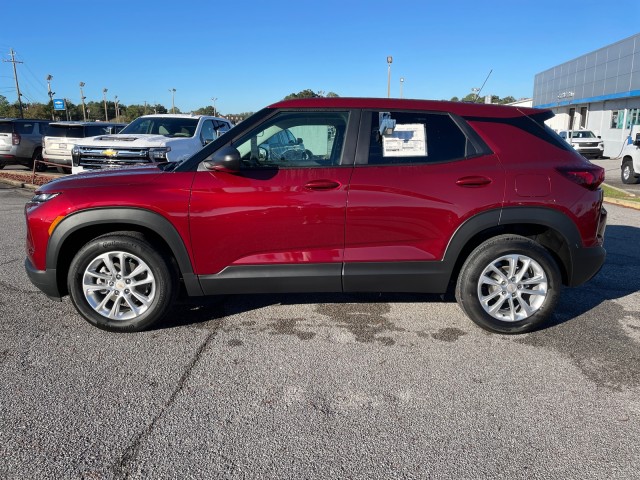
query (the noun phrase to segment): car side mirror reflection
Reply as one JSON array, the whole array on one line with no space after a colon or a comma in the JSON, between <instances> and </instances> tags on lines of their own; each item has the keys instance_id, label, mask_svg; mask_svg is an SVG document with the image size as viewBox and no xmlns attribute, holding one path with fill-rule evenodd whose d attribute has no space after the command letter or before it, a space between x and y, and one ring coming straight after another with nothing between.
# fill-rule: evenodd
<instances>
[{"instance_id":1,"label":"car side mirror reflection","mask_svg":"<svg viewBox=\"0 0 640 480\"><path fill-rule=\"evenodd\" d=\"M228 145L221 148L213 154L212 159L203 162L203 166L210 171L216 171L232 173L237 172L240 170L241 163L240 154L234 147Z\"/></svg>"}]
</instances>

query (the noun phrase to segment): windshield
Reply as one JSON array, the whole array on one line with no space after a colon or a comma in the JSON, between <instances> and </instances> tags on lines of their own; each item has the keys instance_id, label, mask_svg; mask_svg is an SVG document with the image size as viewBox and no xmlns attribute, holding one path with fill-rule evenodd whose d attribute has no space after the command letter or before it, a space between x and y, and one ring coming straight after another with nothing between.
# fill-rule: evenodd
<instances>
[{"instance_id":1,"label":"windshield","mask_svg":"<svg viewBox=\"0 0 640 480\"><path fill-rule=\"evenodd\" d=\"M571 137L574 138L597 138L595 134L591 131L587 131L585 130L583 131L576 131L572 132Z\"/></svg>"},{"instance_id":2,"label":"windshield","mask_svg":"<svg viewBox=\"0 0 640 480\"><path fill-rule=\"evenodd\" d=\"M13 133L13 128L11 123L0 123L0 133Z\"/></svg>"},{"instance_id":3,"label":"windshield","mask_svg":"<svg viewBox=\"0 0 640 480\"><path fill-rule=\"evenodd\" d=\"M163 135L169 137L193 137L195 133L198 122L198 118L175 118L153 117L140 117L129 124L119 133L124 134L150 134Z\"/></svg>"}]
</instances>

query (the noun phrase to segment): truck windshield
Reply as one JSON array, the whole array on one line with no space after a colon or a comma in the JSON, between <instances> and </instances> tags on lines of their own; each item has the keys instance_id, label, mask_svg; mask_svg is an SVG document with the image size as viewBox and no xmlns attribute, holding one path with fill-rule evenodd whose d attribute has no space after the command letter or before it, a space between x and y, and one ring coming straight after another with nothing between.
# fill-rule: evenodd
<instances>
[{"instance_id":1,"label":"truck windshield","mask_svg":"<svg viewBox=\"0 0 640 480\"><path fill-rule=\"evenodd\" d=\"M150 134L161 135L169 137L193 137L199 120L195 118L175 118L153 117L140 117L129 124L119 133L124 134Z\"/></svg>"}]
</instances>

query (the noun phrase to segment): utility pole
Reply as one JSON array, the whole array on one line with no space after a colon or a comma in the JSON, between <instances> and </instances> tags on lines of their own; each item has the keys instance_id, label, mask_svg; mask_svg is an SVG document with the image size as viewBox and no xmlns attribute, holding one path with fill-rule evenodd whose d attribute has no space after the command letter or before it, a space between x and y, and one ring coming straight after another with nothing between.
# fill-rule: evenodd
<instances>
[{"instance_id":1,"label":"utility pole","mask_svg":"<svg viewBox=\"0 0 640 480\"><path fill-rule=\"evenodd\" d=\"M212 97L211 99L213 103L213 116L217 116L216 108L215 103L218 98L216 97Z\"/></svg>"},{"instance_id":2,"label":"utility pole","mask_svg":"<svg viewBox=\"0 0 640 480\"><path fill-rule=\"evenodd\" d=\"M15 60L15 53L12 48L10 51L11 60L3 60L3 62L11 62L13 65L14 76L16 87L18 99L19 106L20 118L24 118L23 113L23 106L21 100L21 95L18 80L16 67L16 63L23 63L23 62Z\"/></svg>"},{"instance_id":3,"label":"utility pole","mask_svg":"<svg viewBox=\"0 0 640 480\"><path fill-rule=\"evenodd\" d=\"M85 83L84 82L80 82L79 86L80 86L81 99L83 115L83 120L85 121L87 120L86 115L85 101L84 103L85 97L83 93L83 88L85 85Z\"/></svg>"},{"instance_id":4,"label":"utility pole","mask_svg":"<svg viewBox=\"0 0 640 480\"><path fill-rule=\"evenodd\" d=\"M147 113L147 102L145 99L144 104L144 115L148 114Z\"/></svg>"},{"instance_id":5,"label":"utility pole","mask_svg":"<svg viewBox=\"0 0 640 480\"><path fill-rule=\"evenodd\" d=\"M115 95L115 100L114 102L115 108L116 122L119 122L119 117L118 104L119 104L118 100L118 96L116 95Z\"/></svg>"},{"instance_id":6,"label":"utility pole","mask_svg":"<svg viewBox=\"0 0 640 480\"><path fill-rule=\"evenodd\" d=\"M52 120L55 120L53 101L53 97L55 94L55 92L52 92L51 87L51 81L54 77L50 74L46 77L48 89L48 95L50 99L52 111L51 116L52 116Z\"/></svg>"}]
</instances>

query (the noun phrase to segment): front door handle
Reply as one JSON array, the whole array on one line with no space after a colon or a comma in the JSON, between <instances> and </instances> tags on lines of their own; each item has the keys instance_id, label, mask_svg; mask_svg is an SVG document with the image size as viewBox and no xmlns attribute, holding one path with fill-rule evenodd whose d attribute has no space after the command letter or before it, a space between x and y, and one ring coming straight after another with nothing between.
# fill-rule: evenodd
<instances>
[{"instance_id":1,"label":"front door handle","mask_svg":"<svg viewBox=\"0 0 640 480\"><path fill-rule=\"evenodd\" d=\"M304 185L305 189L312 190L331 190L339 188L341 185L340 183L334 180L323 179L321 180L314 180L309 182Z\"/></svg>"},{"instance_id":2,"label":"front door handle","mask_svg":"<svg viewBox=\"0 0 640 480\"><path fill-rule=\"evenodd\" d=\"M482 176L467 176L459 178L456 182L456 185L463 187L470 187L472 188L486 186L493 182L490 178Z\"/></svg>"}]
</instances>

